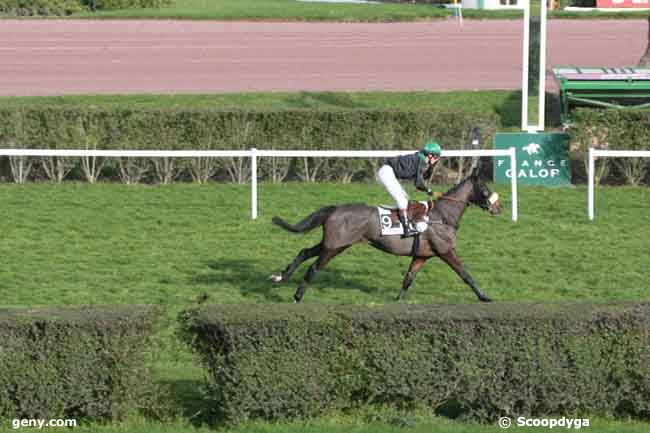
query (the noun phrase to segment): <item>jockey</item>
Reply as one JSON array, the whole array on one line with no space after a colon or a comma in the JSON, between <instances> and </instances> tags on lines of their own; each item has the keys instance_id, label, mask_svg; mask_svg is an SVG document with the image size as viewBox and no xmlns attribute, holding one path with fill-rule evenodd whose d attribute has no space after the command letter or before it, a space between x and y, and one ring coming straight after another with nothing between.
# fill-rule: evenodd
<instances>
[{"instance_id":1,"label":"jockey","mask_svg":"<svg viewBox=\"0 0 650 433\"><path fill-rule=\"evenodd\" d=\"M404 230L404 236L410 236L418 233L410 223L408 219L407 210L409 198L407 194L398 180L413 180L417 190L425 192L430 196L432 195L432 190L426 187L424 179L430 177L432 170L439 161L441 156L441 147L436 141L432 141L425 144L422 150L412 154L385 159L377 173L377 179L386 189L396 202L399 210L399 218Z\"/></svg>"}]
</instances>

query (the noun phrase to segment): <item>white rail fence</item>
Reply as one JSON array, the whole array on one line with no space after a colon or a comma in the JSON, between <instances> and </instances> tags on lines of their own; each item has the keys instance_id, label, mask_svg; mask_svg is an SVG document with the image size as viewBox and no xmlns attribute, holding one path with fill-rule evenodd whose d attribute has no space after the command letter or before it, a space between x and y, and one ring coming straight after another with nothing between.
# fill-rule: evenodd
<instances>
[{"instance_id":1,"label":"white rail fence","mask_svg":"<svg viewBox=\"0 0 650 433\"><path fill-rule=\"evenodd\" d=\"M139 158L182 158L207 157L214 158L237 157L251 157L251 219L257 219L258 213L258 186L257 159L261 157L312 157L341 158L384 158L413 153L415 151L361 151L307 150L260 150L253 148L249 150L212 150L190 151L156 150L116 150L70 149L0 149L0 156L49 157L97 157L118 158L122 157ZM516 148L502 150L493 149L477 150L447 150L442 152L442 157L509 157L512 173L516 173ZM512 175L511 184L512 221L517 221L518 217L517 177Z\"/></svg>"},{"instance_id":2,"label":"white rail fence","mask_svg":"<svg viewBox=\"0 0 650 433\"><path fill-rule=\"evenodd\" d=\"M599 157L631 158L633 157L650 158L650 151L630 151L608 150L603 150L590 148L588 158L588 216L589 220L594 220L595 216L595 170L595 159Z\"/></svg>"}]
</instances>

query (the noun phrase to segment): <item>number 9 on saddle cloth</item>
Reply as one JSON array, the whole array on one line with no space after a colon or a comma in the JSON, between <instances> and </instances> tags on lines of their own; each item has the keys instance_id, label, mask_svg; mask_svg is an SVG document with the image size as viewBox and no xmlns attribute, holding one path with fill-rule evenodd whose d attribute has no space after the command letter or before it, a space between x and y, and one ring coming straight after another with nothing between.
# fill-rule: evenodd
<instances>
[{"instance_id":1,"label":"number 9 on saddle cloth","mask_svg":"<svg viewBox=\"0 0 650 433\"><path fill-rule=\"evenodd\" d=\"M399 219L399 212L398 207L382 205L377 207L381 233L382 236L399 235L403 234L404 230ZM427 215L433 202L421 201L410 201L407 209L409 221L412 221L418 233L424 232L428 227L429 219Z\"/></svg>"}]
</instances>

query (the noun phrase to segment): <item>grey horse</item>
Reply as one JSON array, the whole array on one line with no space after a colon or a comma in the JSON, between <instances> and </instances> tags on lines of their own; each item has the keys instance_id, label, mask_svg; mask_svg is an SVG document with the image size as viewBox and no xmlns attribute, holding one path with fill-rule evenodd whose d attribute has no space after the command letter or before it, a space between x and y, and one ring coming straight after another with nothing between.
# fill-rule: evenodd
<instances>
[{"instance_id":1,"label":"grey horse","mask_svg":"<svg viewBox=\"0 0 650 433\"><path fill-rule=\"evenodd\" d=\"M497 194L491 192L480 179L478 169L474 169L471 175L445 193L434 202L429 201L428 226L417 242L414 237L404 238L400 235L382 236L377 207L361 204L345 204L324 207L309 215L294 226L278 217L272 219L273 223L289 231L296 233L305 233L322 225L323 235L321 242L309 248L302 249L296 257L284 270L280 275L272 275L271 279L277 283L287 281L302 262L317 256L317 261L310 265L294 296L295 303L301 301L309 284L318 271L322 270L330 260L354 244L366 243L382 251L395 255L413 257L404 279L398 300L403 300L417 273L428 259L437 256L451 267L473 291L480 301L487 302L491 301L488 295L479 288L470 275L464 268L456 252L456 239L459 223L467 207L473 204L477 205L492 215L501 214L501 205Z\"/></svg>"}]
</instances>

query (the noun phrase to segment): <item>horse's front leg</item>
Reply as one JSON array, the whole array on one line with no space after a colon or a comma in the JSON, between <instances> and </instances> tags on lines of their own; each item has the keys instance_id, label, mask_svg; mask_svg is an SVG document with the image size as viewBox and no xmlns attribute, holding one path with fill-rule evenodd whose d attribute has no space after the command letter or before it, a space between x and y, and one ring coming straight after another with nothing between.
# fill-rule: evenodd
<instances>
[{"instance_id":1,"label":"horse's front leg","mask_svg":"<svg viewBox=\"0 0 650 433\"><path fill-rule=\"evenodd\" d=\"M461 263L454 249L451 249L450 251L444 254L440 254L440 258L452 268L461 278L466 284L470 286L480 301L485 302L491 302L490 297L486 293L482 292L468 272L464 268Z\"/></svg>"},{"instance_id":2,"label":"horse's front leg","mask_svg":"<svg viewBox=\"0 0 650 433\"><path fill-rule=\"evenodd\" d=\"M414 257L411 262L408 270L404 278L402 288L398 297L397 300L400 301L404 300L406 296L408 290L414 280L417 273L421 268L424 264L428 258L418 257Z\"/></svg>"}]
</instances>

